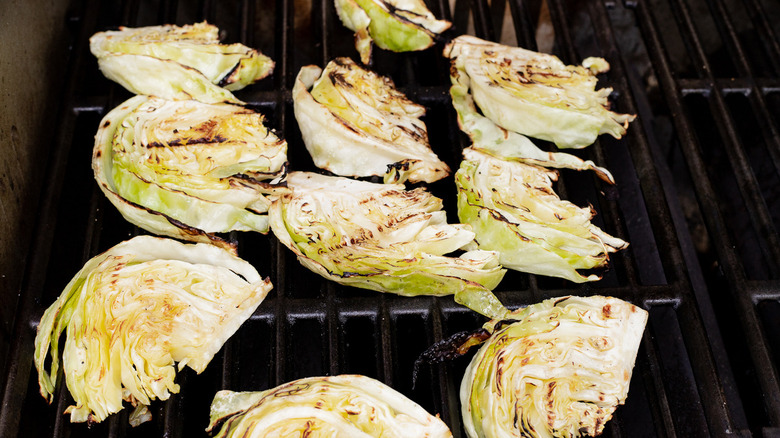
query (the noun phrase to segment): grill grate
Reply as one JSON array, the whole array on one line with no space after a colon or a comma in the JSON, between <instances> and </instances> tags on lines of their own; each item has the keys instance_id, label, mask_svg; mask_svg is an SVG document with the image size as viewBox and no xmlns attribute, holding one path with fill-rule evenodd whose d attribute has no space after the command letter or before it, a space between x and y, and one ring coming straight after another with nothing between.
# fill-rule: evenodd
<instances>
[{"instance_id":1,"label":"grill grate","mask_svg":"<svg viewBox=\"0 0 780 438\"><path fill-rule=\"evenodd\" d=\"M455 23L450 36L464 33L534 49L543 45L569 64L591 55L606 57L613 68L598 85L613 87L616 111L639 114L623 140L602 137L594 146L576 153L612 170L618 184L611 188L586 172L563 171L557 192L579 205L594 204L597 226L632 243L628 249L612 257L612 268L601 282L582 285L509 271L496 293L511 308L566 294L604 294L626 299L649 309L650 318L638 356L628 400L605 429L605 436L780 436L780 388L776 364L780 359L780 245L777 229L780 218L780 55L778 5L764 0L592 0L428 0L432 13ZM444 298L405 298L348 288L324 280L300 266L291 253L270 236L234 232L240 255L272 279L274 291L199 376L187 369L176 377L182 392L152 406L153 422L129 429L126 410L97 425L70 424L62 412L71 401L62 384L51 407L38 394L32 355L37 320L86 259L140 232L125 222L94 185L90 163L93 137L100 118L130 95L101 76L86 43L92 33L121 25L184 24L205 19L223 29L225 42L239 41L261 50L278 62L273 76L238 93L238 97L256 107L288 142L292 169L314 170L294 120L290 91L297 71L305 64L323 65L335 56L356 57L351 33L341 25L330 0L180 0L128 0L117 3L82 0L72 4L73 43L67 83L57 115L57 140L51 149L44 192L16 320L0 414L0 436L204 436L210 400L218 389L261 390L304 376L359 372L386 382L444 419L456 437L463 436L457 392L467 360L426 368L414 389L411 385L412 363L427 346L453 333L478 327L484 319ZM373 70L391 77L409 97L429 108L425 119L435 152L455 170L464 144L448 97L448 62L440 54L441 44L426 52L402 54L375 51ZM455 222L455 189L450 178L430 185ZM537 17L548 17L553 33L545 38Z\"/></svg>"}]
</instances>

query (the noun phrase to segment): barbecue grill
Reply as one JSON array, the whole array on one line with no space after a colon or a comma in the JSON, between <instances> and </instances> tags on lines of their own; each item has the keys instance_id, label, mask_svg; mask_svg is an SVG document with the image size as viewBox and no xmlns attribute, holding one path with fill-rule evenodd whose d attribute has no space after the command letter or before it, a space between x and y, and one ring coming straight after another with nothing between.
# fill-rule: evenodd
<instances>
[{"instance_id":1,"label":"barbecue grill","mask_svg":"<svg viewBox=\"0 0 780 438\"><path fill-rule=\"evenodd\" d=\"M577 285L562 280L509 272L495 293L510 309L568 294L615 296L646 308L650 315L626 402L607 425L604 436L780 436L780 242L780 39L780 4L767 0L431 0L426 3L435 15L455 23L434 48L416 54L375 51L372 69L393 79L403 92L429 109L425 119L434 151L455 170L466 138L459 131L449 97L449 61L441 56L442 42L463 33L535 50L541 47L571 64L590 56L604 56L613 68L600 78L599 87L612 87L614 110L639 115L622 140L602 136L593 146L575 153L611 170L618 184L610 187L590 172L562 171L556 192L579 205L594 205L597 225L632 245L611 257L611 268L600 282ZM133 429L127 424L128 409L96 425L72 424L62 411L72 402L62 381L51 406L39 395L32 357L37 320L87 259L142 231L127 223L98 190L90 166L93 137L102 116L131 95L102 76L88 48L88 38L95 32L118 27L208 21L222 29L224 42L241 42L270 56L278 63L272 76L236 94L258 110L289 145L289 160L293 170L314 170L293 117L291 91L297 70L310 63L322 66L337 55L357 58L352 33L341 25L330 0L158 0L129 0L117 2L75 1L68 15L71 45L53 143L47 146L47 172L12 329L4 343L11 345L0 376L3 402L0 414L0 437L205 436L210 401L217 390L263 390L300 377L356 372L379 379L443 418L457 438L463 436L457 390L469 358L423 367L414 387L412 381L413 362L429 345L459 331L478 329L484 318L447 298L406 298L339 286L308 271L271 235L231 233L240 255L272 280L275 289L200 375L186 369L176 376L182 392L150 406L154 420ZM454 184L451 177L427 187L444 202L452 223L456 221Z\"/></svg>"}]
</instances>

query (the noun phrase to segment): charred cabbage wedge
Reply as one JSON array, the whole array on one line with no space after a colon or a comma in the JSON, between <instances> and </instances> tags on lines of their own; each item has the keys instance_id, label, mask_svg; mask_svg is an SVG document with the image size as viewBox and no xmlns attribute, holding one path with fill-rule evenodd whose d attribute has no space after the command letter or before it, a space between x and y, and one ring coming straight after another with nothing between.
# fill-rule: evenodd
<instances>
[{"instance_id":1,"label":"charred cabbage wedge","mask_svg":"<svg viewBox=\"0 0 780 438\"><path fill-rule=\"evenodd\" d=\"M335 0L335 5L338 15L344 26L355 32L355 44L361 58L362 63L369 64L371 60L372 42L382 49L398 52L403 52L424 50L434 44L436 37L451 26L451 22L436 19L433 14L429 11L422 0Z\"/></svg>"},{"instance_id":2,"label":"charred cabbage wedge","mask_svg":"<svg viewBox=\"0 0 780 438\"><path fill-rule=\"evenodd\" d=\"M206 432L218 438L241 437L282 437L295 436L318 437L421 437L452 437L451 433L441 419L432 415L407 397L378 381L362 375L341 375L325 377L312 377L293 381L265 391L255 392L241 392L221 391L216 394L211 406L210 424Z\"/></svg>"},{"instance_id":3,"label":"charred cabbage wedge","mask_svg":"<svg viewBox=\"0 0 780 438\"><path fill-rule=\"evenodd\" d=\"M460 129L468 135L472 142L472 148L499 158L547 167L560 168L566 168L576 170L592 170L603 180L611 184L615 183L613 176L607 169L597 166L590 160L586 161L570 154L559 152L547 152L540 149L527 137L516 132L507 130L497 125L491 120L479 113L470 92L471 86L471 81L468 75L463 73L463 58L456 58L454 62L456 66L451 72L452 85L450 89L450 93L453 105L456 110Z\"/></svg>"},{"instance_id":4,"label":"charred cabbage wedge","mask_svg":"<svg viewBox=\"0 0 780 438\"><path fill-rule=\"evenodd\" d=\"M348 58L338 58L328 63L324 70L316 66L304 66L297 77L293 92L295 114L306 146L316 166L342 176L385 176L385 182L433 182L449 175L449 167L432 152L428 139L427 128L420 118L425 112L425 108L412 102L396 89L392 81L360 67Z\"/></svg>"},{"instance_id":5,"label":"charred cabbage wedge","mask_svg":"<svg viewBox=\"0 0 780 438\"><path fill-rule=\"evenodd\" d=\"M38 326L35 342L35 362L41 394L51 403L59 372L61 356L67 387L76 404L65 409L73 422L99 422L122 409L124 400L136 407L129 420L134 426L149 420L151 415L146 407L154 399L166 399L180 388L174 381L175 373L186 365L200 374L225 342L254 311L272 288L268 279L264 280L252 266L229 252L209 244L184 244L173 240L140 235L118 245L88 261L69 283L55 303L46 310ZM60 347L60 336L64 330L66 337L64 346Z\"/></svg>"},{"instance_id":6,"label":"charred cabbage wedge","mask_svg":"<svg viewBox=\"0 0 780 438\"><path fill-rule=\"evenodd\" d=\"M302 265L324 277L345 285L408 296L429 295L439 296L454 295L456 301L488 317L497 317L509 312L490 291L499 283L505 272L498 264L498 258L494 252L477 250L466 252L457 257L444 256L473 242L474 234L468 225L446 223L446 214L442 209L442 201L423 189L407 190L401 184L380 184L302 172L291 172L287 181L291 192L275 199L269 213L272 231L281 242L296 254Z\"/></svg>"},{"instance_id":7,"label":"charred cabbage wedge","mask_svg":"<svg viewBox=\"0 0 780 438\"><path fill-rule=\"evenodd\" d=\"M230 92L241 89L271 74L275 64L270 58L255 50L240 44L220 44L217 27L205 22L182 26L169 25L134 28L120 27L118 31L98 32L90 38L90 51L98 58L99 67L105 76L117 82L135 94L152 95L172 99L195 99L211 103L226 101L239 102Z\"/></svg>"},{"instance_id":8,"label":"charred cabbage wedge","mask_svg":"<svg viewBox=\"0 0 780 438\"><path fill-rule=\"evenodd\" d=\"M629 246L623 240L609 235L590 222L594 213L591 208L581 208L568 201L561 200L552 189L552 182L558 178L556 172L537 166L499 159L467 147L461 165L455 176L458 193L458 215L462 223L470 224L475 233L479 248L498 252L500 263L505 267L529 273L559 277L578 283L601 279L596 273L584 275L577 271L607 267L608 254Z\"/></svg>"},{"instance_id":9,"label":"charred cabbage wedge","mask_svg":"<svg viewBox=\"0 0 780 438\"><path fill-rule=\"evenodd\" d=\"M463 377L460 394L464 428L469 438L518 437L565 437L594 436L600 434L618 405L625 402L634 365L648 315L646 311L616 298L595 296L551 299L513 312L503 321L490 321L484 329L491 334L470 362Z\"/></svg>"},{"instance_id":10,"label":"charred cabbage wedge","mask_svg":"<svg viewBox=\"0 0 780 438\"><path fill-rule=\"evenodd\" d=\"M584 63L592 68L565 65L556 56L534 52L517 47L511 47L464 35L456 38L445 47L444 55L453 61L453 68L458 74L468 76L472 95L474 100L484 115L504 129L555 143L560 148L581 148L592 144L598 135L606 133L620 139L635 116L609 111L609 88L595 90L597 79L594 74L608 70L608 64L602 58L590 58Z\"/></svg>"},{"instance_id":11,"label":"charred cabbage wedge","mask_svg":"<svg viewBox=\"0 0 780 438\"><path fill-rule=\"evenodd\" d=\"M221 245L227 244L214 234L233 230L268 232L267 211L271 203L265 196L284 190L283 179L286 173L286 142L278 138L263 125L263 116L246 108L230 104L208 104L196 101L173 101L147 96L135 96L109 112L102 121L96 137L92 164L96 180L104 193L128 221L153 233L194 241L208 241Z\"/></svg>"}]
</instances>

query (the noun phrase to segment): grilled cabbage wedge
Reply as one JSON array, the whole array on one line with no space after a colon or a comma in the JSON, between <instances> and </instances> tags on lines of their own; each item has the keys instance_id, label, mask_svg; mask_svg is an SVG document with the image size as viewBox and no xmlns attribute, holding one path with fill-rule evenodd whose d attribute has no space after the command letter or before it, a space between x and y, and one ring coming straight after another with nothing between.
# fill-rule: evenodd
<instances>
[{"instance_id":1,"label":"grilled cabbage wedge","mask_svg":"<svg viewBox=\"0 0 780 438\"><path fill-rule=\"evenodd\" d=\"M555 56L490 42L463 34L451 41L444 49L444 55L450 58L457 73L469 77L472 97L483 114L502 128L528 136L552 142L559 148L583 148L593 143L600 134L608 134L621 139L634 115L620 114L610 111L608 97L612 90L608 88L595 90L597 79L595 74L608 70L608 64L602 58L588 58L586 64L592 68L565 65Z\"/></svg>"},{"instance_id":2,"label":"grilled cabbage wedge","mask_svg":"<svg viewBox=\"0 0 780 438\"><path fill-rule=\"evenodd\" d=\"M607 169L598 166L590 160L583 160L571 154L560 152L547 152L540 149L527 137L514 131L510 131L499 126L479 112L470 93L471 85L471 80L467 74L462 73L462 67L463 59L457 57L454 64L462 66L451 70L451 84L450 93L453 105L456 110L460 129L469 136L472 143L471 147L480 151L498 158L546 167L559 168L566 168L576 170L592 170L601 179L611 184L615 183L614 177Z\"/></svg>"},{"instance_id":3,"label":"grilled cabbage wedge","mask_svg":"<svg viewBox=\"0 0 780 438\"><path fill-rule=\"evenodd\" d=\"M242 44L220 44L217 26L203 22L184 26L166 25L134 28L120 27L118 31L98 32L90 38L90 51L98 58L99 67L105 76L117 82L135 94L153 95L170 99L195 99L210 103L226 101L240 103L230 91L238 90L271 74L275 63L263 54Z\"/></svg>"},{"instance_id":4,"label":"grilled cabbage wedge","mask_svg":"<svg viewBox=\"0 0 780 438\"><path fill-rule=\"evenodd\" d=\"M180 389L174 381L176 371L188 366L198 373L202 372L224 343L254 311L272 288L270 281L262 278L252 266L229 252L210 244L185 244L173 240L148 236L139 236L119 244L88 261L67 285L61 295L45 312L39 323L35 344L35 362L41 394L51 403L59 373L61 356L67 387L76 404L65 409L72 422L99 422L122 409L124 400L136 407L129 420L134 426L150 419L151 415L146 407L155 399L165 400ZM64 345L60 351L60 334L67 333Z\"/></svg>"},{"instance_id":5,"label":"grilled cabbage wedge","mask_svg":"<svg viewBox=\"0 0 780 438\"><path fill-rule=\"evenodd\" d=\"M418 51L426 49L433 45L436 37L450 27L451 23L445 20L438 20L427 8L422 0L334 0L337 13L344 26L355 32L355 44L363 64L371 63L372 43L383 49L398 52Z\"/></svg>"},{"instance_id":6,"label":"grilled cabbage wedge","mask_svg":"<svg viewBox=\"0 0 780 438\"><path fill-rule=\"evenodd\" d=\"M408 296L430 295L435 296L454 295L456 301L488 317L498 317L509 312L490 291L498 285L506 271L499 267L497 253L479 250L466 252L457 257L445 256L473 242L474 234L468 225L447 223L441 200L421 188L406 191L401 184L380 184L303 172L290 172L288 179L290 192L275 199L269 212L271 228L276 237L295 254L303 265L324 277L345 285Z\"/></svg>"},{"instance_id":7,"label":"grilled cabbage wedge","mask_svg":"<svg viewBox=\"0 0 780 438\"><path fill-rule=\"evenodd\" d=\"M432 415L407 397L375 379L360 375L339 375L322 377L311 377L293 381L265 391L246 392L218 391L212 403L208 433L218 438L241 437L275 437L286 436L327 437L421 437L452 437L451 433L442 420Z\"/></svg>"},{"instance_id":8,"label":"grilled cabbage wedge","mask_svg":"<svg viewBox=\"0 0 780 438\"><path fill-rule=\"evenodd\" d=\"M175 101L146 96L135 96L108 113L101 122L95 141L92 165L95 177L102 191L128 221L153 233L193 241L209 242L224 246L229 244L214 234L232 231L247 231L268 232L267 211L270 205L269 195L283 190L287 164L287 144L263 125L264 116L246 108L230 104L208 104L193 100Z\"/></svg>"},{"instance_id":9,"label":"grilled cabbage wedge","mask_svg":"<svg viewBox=\"0 0 780 438\"><path fill-rule=\"evenodd\" d=\"M324 70L316 66L304 66L298 74L293 92L295 114L305 144L316 166L342 176L384 176L386 182L433 182L447 176L451 169L431 151L426 125L419 119L426 113L424 107L413 102L395 88L392 80L360 67L349 58L336 58L328 63Z\"/></svg>"},{"instance_id":10,"label":"grilled cabbage wedge","mask_svg":"<svg viewBox=\"0 0 780 438\"><path fill-rule=\"evenodd\" d=\"M646 311L622 300L610 297L594 296L590 297L566 297L547 300L513 312L503 321L493 320L483 327L491 334L472 359L465 372L460 391L464 429L469 438L518 437L566 437L595 436L600 434L617 407L625 402L634 365L648 315Z\"/></svg>"},{"instance_id":11,"label":"grilled cabbage wedge","mask_svg":"<svg viewBox=\"0 0 780 438\"><path fill-rule=\"evenodd\" d=\"M582 208L559 198L552 188L552 182L557 179L557 172L516 161L502 160L470 148L465 148L463 161L455 176L458 193L458 215L461 222L470 225L475 233L479 248L498 252L500 263L505 267L529 273L563 278L577 283L599 280L600 276L595 273L584 275L577 271L606 268L608 264L608 254L627 247L628 243L606 233L590 222L594 214L592 208Z\"/></svg>"}]
</instances>

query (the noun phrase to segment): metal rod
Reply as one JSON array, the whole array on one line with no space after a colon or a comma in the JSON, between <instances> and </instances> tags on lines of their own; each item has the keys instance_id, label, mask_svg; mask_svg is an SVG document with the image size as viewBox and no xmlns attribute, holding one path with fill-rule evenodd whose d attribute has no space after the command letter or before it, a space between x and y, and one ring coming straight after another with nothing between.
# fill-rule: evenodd
<instances>
[{"instance_id":1,"label":"metal rod","mask_svg":"<svg viewBox=\"0 0 780 438\"><path fill-rule=\"evenodd\" d=\"M715 239L718 254L725 266L732 267L740 265L729 241L725 225L720 215L715 192L711 185L701 158L698 152L698 145L690 119L686 117L681 95L665 51L655 19L644 2L638 2L636 9L639 26L648 45L648 50L657 73L660 84L670 110L685 157L693 177L693 183L704 211L703 215L711 236ZM767 395L763 400L773 425L780 421L780 390L771 356L767 350L767 344L748 294L737 294L735 301L738 305L740 318L747 340L758 378ZM740 282L733 269L728 269L729 282L737 291Z\"/></svg>"}]
</instances>

